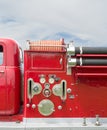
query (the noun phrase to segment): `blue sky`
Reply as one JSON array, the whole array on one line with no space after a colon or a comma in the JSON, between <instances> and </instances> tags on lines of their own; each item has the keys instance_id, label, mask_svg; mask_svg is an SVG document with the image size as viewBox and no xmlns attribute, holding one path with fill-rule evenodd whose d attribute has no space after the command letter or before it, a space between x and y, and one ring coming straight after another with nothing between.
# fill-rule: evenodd
<instances>
[{"instance_id":1,"label":"blue sky","mask_svg":"<svg viewBox=\"0 0 107 130\"><path fill-rule=\"evenodd\" d=\"M74 45L77 46L107 46L107 0L0 0L0 37L5 37L12 38L18 41L20 45L24 48L26 48L26 40L35 40L50 39L57 40L61 38L64 38L67 44L70 41L74 41Z\"/></svg>"}]
</instances>

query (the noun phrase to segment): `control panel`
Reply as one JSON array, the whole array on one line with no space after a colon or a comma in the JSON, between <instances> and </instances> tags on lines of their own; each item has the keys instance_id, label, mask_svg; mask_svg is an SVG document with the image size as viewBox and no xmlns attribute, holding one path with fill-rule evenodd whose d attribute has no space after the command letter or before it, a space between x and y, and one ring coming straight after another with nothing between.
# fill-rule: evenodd
<instances>
[{"instance_id":1,"label":"control panel","mask_svg":"<svg viewBox=\"0 0 107 130\"><path fill-rule=\"evenodd\" d=\"M62 74L44 74L38 74L36 77L36 79L34 78L36 73L33 72L33 76L31 72L29 72L29 76L30 76L27 80L27 99L26 108L29 112L30 109L32 112L35 112L35 116L42 116L46 117L50 116L55 115L56 112L57 114L57 110L62 110L64 106L64 104L66 104L67 97L68 96L66 95L71 93L71 88L68 88L67 85L67 81L61 77ZM31 77L30 75L32 75L32 79Z\"/></svg>"},{"instance_id":2,"label":"control panel","mask_svg":"<svg viewBox=\"0 0 107 130\"><path fill-rule=\"evenodd\" d=\"M52 45L48 44L48 42L44 43L44 41L40 43L35 42L31 44L31 50L26 50L24 53L24 89L25 95L24 99L25 99L24 109L25 109L24 113L24 117L29 118L59 118L66 117L64 118L75 117L94 117L99 114L102 118L107 116L107 100L106 102L107 96L107 77L106 62L106 58L101 59L101 56L92 54L87 50L88 55L84 54L85 52L84 48L75 48L71 46L65 50L63 48L68 46L53 42L55 43ZM77 54L80 52L82 54Z\"/></svg>"}]
</instances>

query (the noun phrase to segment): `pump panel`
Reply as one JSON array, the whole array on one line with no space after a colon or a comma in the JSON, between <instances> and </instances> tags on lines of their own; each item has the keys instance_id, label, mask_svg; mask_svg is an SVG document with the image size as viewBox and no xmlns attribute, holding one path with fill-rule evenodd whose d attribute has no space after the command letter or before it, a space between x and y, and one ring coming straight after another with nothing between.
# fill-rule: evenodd
<instances>
[{"instance_id":1,"label":"pump panel","mask_svg":"<svg viewBox=\"0 0 107 130\"><path fill-rule=\"evenodd\" d=\"M94 54L90 54L91 52L90 47L89 51L85 51L83 47L77 48L60 44L45 45L43 41L43 47L41 41L41 44L34 42L30 48L32 50L25 51L24 56L24 64L25 68L24 73L25 73L24 77L25 87L24 85L25 93L25 103L24 105L25 109L24 116L28 118L45 118L49 117L53 118L58 117L58 118L62 117L64 118L73 117L71 118L80 117L96 117L96 115L103 117L107 117L107 100L106 102L107 96L107 67L106 63L107 55L102 54L98 54L96 50ZM65 47L70 47L66 49Z\"/></svg>"}]
</instances>

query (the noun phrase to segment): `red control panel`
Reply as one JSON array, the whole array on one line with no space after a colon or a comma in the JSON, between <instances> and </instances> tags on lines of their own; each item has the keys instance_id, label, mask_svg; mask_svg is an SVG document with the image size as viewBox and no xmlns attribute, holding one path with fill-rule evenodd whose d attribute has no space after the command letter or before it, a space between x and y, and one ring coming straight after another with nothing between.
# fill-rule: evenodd
<instances>
[{"instance_id":1,"label":"red control panel","mask_svg":"<svg viewBox=\"0 0 107 130\"><path fill-rule=\"evenodd\" d=\"M55 118L56 117L94 117L99 114L102 118L107 116L107 100L106 102L107 96L107 66L105 65L91 65L91 60L94 60L100 62L96 59L101 59L103 54L99 55L91 54L86 55L82 55L76 54L72 56L71 51L64 49L61 50L59 44L57 44L57 48L54 47L53 50L49 48L49 46L40 49L40 51L37 49L40 47L35 48L35 47L31 48L31 50L27 51L24 52L24 64L25 68L24 72L25 78L24 76L25 87L24 85L25 95L25 101L24 108L25 106L24 116L27 117L36 117L34 118L44 117L46 118L51 117ZM85 59L84 58L88 59L89 64L85 65L87 62L83 60ZM46 46L43 41L43 43L42 44ZM106 55L105 57L104 61L106 59ZM63 43L62 46L63 48Z\"/></svg>"}]
</instances>

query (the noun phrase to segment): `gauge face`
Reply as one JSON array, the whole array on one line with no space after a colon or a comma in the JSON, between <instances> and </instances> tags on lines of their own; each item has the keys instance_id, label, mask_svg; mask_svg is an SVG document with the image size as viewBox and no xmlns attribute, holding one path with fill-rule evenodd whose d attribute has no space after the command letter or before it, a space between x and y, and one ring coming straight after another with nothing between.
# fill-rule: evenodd
<instances>
[{"instance_id":1,"label":"gauge face","mask_svg":"<svg viewBox=\"0 0 107 130\"><path fill-rule=\"evenodd\" d=\"M43 76L41 79L40 77L40 83L43 84L47 81L46 80Z\"/></svg>"},{"instance_id":2,"label":"gauge face","mask_svg":"<svg viewBox=\"0 0 107 130\"><path fill-rule=\"evenodd\" d=\"M45 83L44 85L45 89L49 89L50 88L50 84L49 83Z\"/></svg>"},{"instance_id":3,"label":"gauge face","mask_svg":"<svg viewBox=\"0 0 107 130\"><path fill-rule=\"evenodd\" d=\"M53 84L55 80L53 79L55 78L49 78L49 83L52 84Z\"/></svg>"},{"instance_id":4,"label":"gauge face","mask_svg":"<svg viewBox=\"0 0 107 130\"><path fill-rule=\"evenodd\" d=\"M34 83L32 90L34 91L32 91L33 95L37 95L41 93L42 89L42 88L41 84L37 83Z\"/></svg>"},{"instance_id":5,"label":"gauge face","mask_svg":"<svg viewBox=\"0 0 107 130\"><path fill-rule=\"evenodd\" d=\"M54 111L54 105L52 101L47 99L45 99L41 101L38 105L38 111L39 111L41 115L46 116L47 116L51 115Z\"/></svg>"},{"instance_id":6,"label":"gauge face","mask_svg":"<svg viewBox=\"0 0 107 130\"><path fill-rule=\"evenodd\" d=\"M62 94L62 88L60 84L57 84L53 86L52 91L55 96L61 96Z\"/></svg>"}]
</instances>

